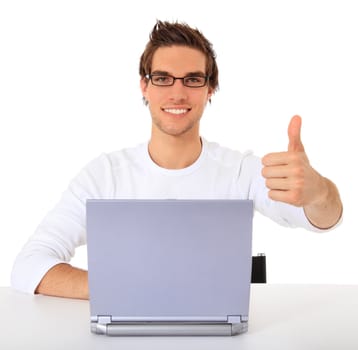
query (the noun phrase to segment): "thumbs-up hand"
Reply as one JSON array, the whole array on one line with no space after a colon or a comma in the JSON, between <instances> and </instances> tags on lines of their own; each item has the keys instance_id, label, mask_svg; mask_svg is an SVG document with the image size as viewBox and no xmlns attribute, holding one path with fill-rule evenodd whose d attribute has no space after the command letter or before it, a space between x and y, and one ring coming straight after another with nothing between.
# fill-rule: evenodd
<instances>
[{"instance_id":1,"label":"thumbs-up hand","mask_svg":"<svg viewBox=\"0 0 358 350\"><path fill-rule=\"evenodd\" d=\"M266 185L269 190L268 194L271 199L284 202L301 207L309 205L321 200L327 191L324 191L326 185L323 177L311 167L303 146L301 139L301 116L293 116L288 127L288 136L289 140L287 152L271 153L264 156L262 160L263 165L262 174L266 180Z\"/></svg>"}]
</instances>

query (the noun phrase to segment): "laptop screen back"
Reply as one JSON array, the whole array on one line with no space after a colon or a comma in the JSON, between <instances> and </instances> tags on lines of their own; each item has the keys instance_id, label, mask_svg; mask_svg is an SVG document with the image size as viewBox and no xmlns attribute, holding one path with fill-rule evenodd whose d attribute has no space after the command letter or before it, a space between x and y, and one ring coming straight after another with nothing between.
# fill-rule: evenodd
<instances>
[{"instance_id":1,"label":"laptop screen back","mask_svg":"<svg viewBox=\"0 0 358 350\"><path fill-rule=\"evenodd\" d=\"M252 201L234 200L88 200L87 207L88 262L91 316L102 315L112 315L112 319L125 320L197 320L226 319L228 315L248 315L251 272L251 252L253 205Z\"/></svg>"}]
</instances>

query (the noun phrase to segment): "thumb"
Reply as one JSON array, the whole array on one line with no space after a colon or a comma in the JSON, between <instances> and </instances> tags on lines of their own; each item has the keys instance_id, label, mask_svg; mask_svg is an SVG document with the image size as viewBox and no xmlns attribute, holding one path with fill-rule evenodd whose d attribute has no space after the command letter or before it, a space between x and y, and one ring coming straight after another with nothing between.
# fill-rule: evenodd
<instances>
[{"instance_id":1,"label":"thumb","mask_svg":"<svg viewBox=\"0 0 358 350\"><path fill-rule=\"evenodd\" d=\"M300 135L301 131L301 127L302 121L300 116L296 115L291 119L291 120L288 127L288 136L289 140L288 149L289 152L304 152L304 147L301 141L301 137Z\"/></svg>"}]
</instances>

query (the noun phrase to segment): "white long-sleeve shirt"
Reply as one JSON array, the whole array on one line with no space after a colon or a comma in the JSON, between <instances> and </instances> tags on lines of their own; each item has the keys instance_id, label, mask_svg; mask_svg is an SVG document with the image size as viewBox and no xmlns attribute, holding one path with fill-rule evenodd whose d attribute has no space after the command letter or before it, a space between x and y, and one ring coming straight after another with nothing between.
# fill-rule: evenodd
<instances>
[{"instance_id":1,"label":"white long-sleeve shirt","mask_svg":"<svg viewBox=\"0 0 358 350\"><path fill-rule=\"evenodd\" d=\"M261 174L261 160L250 152L242 153L222 147L215 143L209 143L204 138L201 156L189 167L177 170L164 169L155 164L149 156L147 142L136 147L101 155L88 164L73 180L54 209L48 213L16 258L11 275L11 283L14 288L32 294L44 275L52 267L57 264L70 261L75 252L75 248L86 243L86 199L109 199L118 198L125 199L252 199L256 210L282 225L294 227L301 227L314 231L320 231L311 225L304 214L303 209L268 199L264 178Z\"/></svg>"}]
</instances>

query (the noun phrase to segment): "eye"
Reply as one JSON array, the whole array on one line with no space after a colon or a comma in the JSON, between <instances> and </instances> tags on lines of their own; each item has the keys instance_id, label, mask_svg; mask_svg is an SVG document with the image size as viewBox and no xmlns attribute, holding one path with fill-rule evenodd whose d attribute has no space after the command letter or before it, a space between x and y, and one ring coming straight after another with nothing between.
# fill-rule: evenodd
<instances>
[{"instance_id":1,"label":"eye","mask_svg":"<svg viewBox=\"0 0 358 350\"><path fill-rule=\"evenodd\" d=\"M171 83L172 78L169 76L167 76L153 75L152 78L154 82L155 83L162 84L166 84Z\"/></svg>"},{"instance_id":2,"label":"eye","mask_svg":"<svg viewBox=\"0 0 358 350\"><path fill-rule=\"evenodd\" d=\"M191 83L196 83L201 82L203 78L202 77L198 77L195 76L191 77L187 77L185 78L186 82Z\"/></svg>"},{"instance_id":3,"label":"eye","mask_svg":"<svg viewBox=\"0 0 358 350\"><path fill-rule=\"evenodd\" d=\"M206 78L202 76L188 76L184 78L184 83L186 86L195 87L199 87L204 86L206 82Z\"/></svg>"}]
</instances>

